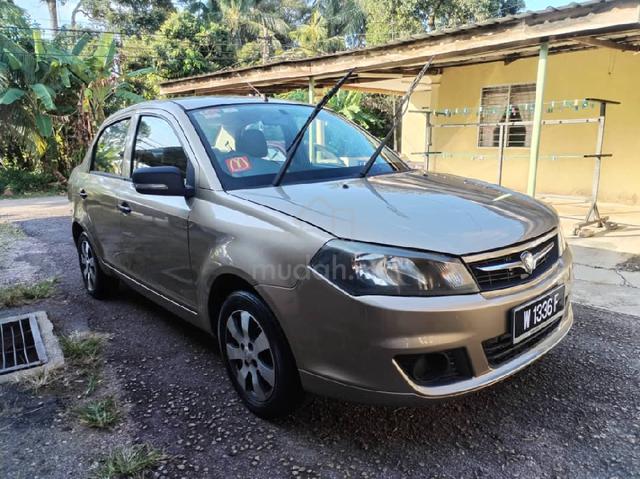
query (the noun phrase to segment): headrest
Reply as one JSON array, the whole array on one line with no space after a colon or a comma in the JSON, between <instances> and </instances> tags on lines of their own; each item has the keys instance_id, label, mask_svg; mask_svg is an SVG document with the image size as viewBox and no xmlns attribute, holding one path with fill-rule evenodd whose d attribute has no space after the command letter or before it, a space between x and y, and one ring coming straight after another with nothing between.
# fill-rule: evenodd
<instances>
[{"instance_id":1,"label":"headrest","mask_svg":"<svg viewBox=\"0 0 640 479\"><path fill-rule=\"evenodd\" d=\"M236 143L236 151L247 154L248 156L262 158L268 155L267 143L264 135L262 131L254 129L250 129L242 132Z\"/></svg>"}]
</instances>

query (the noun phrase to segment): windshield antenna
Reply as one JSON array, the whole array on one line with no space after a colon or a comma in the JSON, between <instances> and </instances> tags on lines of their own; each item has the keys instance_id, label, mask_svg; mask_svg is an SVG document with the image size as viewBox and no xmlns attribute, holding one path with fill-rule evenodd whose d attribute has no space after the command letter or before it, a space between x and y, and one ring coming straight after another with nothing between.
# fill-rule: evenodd
<instances>
[{"instance_id":1,"label":"windshield antenna","mask_svg":"<svg viewBox=\"0 0 640 479\"><path fill-rule=\"evenodd\" d=\"M266 94L262 94L258 89L249 82L246 82L246 83L257 95L262 97L264 101L264 102L268 102L268 98Z\"/></svg>"},{"instance_id":2,"label":"windshield antenna","mask_svg":"<svg viewBox=\"0 0 640 479\"><path fill-rule=\"evenodd\" d=\"M378 146L364 166L359 175L361 177L366 177L377 158L390 139L399 122L405 114L409 104L409 100L411 95L420 82L432 63L435 56L434 54L423 67L413 81L395 110L392 125L385 137L381 140Z\"/></svg>"},{"instance_id":3,"label":"windshield antenna","mask_svg":"<svg viewBox=\"0 0 640 479\"><path fill-rule=\"evenodd\" d=\"M307 119L305 123L296 134L291 144L287 149L287 155L285 161L276 176L272 184L274 186L279 186L286 173L301 142L307 129L325 105L338 91L342 85L346 82L355 69L350 69L325 95L316 105L314 109Z\"/></svg>"}]
</instances>

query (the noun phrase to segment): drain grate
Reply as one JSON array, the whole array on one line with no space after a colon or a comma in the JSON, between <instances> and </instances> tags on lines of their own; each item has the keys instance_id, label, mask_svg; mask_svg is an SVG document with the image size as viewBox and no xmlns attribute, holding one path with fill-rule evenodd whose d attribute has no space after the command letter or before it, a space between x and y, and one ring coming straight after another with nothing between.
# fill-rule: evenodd
<instances>
[{"instance_id":1,"label":"drain grate","mask_svg":"<svg viewBox=\"0 0 640 479\"><path fill-rule=\"evenodd\" d=\"M0 319L0 351L1 355L0 366L0 375L40 365L47 361L45 350L40 333L36 316L32 313L27 315L3 319Z\"/></svg>"}]
</instances>

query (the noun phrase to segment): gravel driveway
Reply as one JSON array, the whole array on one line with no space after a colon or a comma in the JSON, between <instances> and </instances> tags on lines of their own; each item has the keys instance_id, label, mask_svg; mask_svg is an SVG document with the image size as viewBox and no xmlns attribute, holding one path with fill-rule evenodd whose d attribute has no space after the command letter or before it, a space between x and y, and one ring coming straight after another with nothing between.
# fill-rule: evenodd
<instances>
[{"instance_id":1,"label":"gravel driveway","mask_svg":"<svg viewBox=\"0 0 640 479\"><path fill-rule=\"evenodd\" d=\"M68 217L26 220L18 223L27 235L47 250L30 256L29 261L40 262L60 279L58 295L29 309L45 309L60 334L82 327L115 335L107 349L107 363L119 384L121 399L129 406L127 429L134 440L147 441L167 452L172 459L153 474L168 477L436 477L440 478L477 477L577 477L618 478L640 477L640 318L575 306L576 324L565 341L547 356L513 378L481 392L419 409L373 407L313 397L291 418L268 423L249 414L239 402L226 376L212 339L123 286L117 299L100 302L83 293ZM68 477L63 468L55 468L55 458L53 466L44 476L40 465L14 461L7 471L29 477ZM0 436L2 456L15 457L25 445L17 437L22 432L10 429ZM52 430L44 428L42 434L46 437ZM0 461L0 477L16 477L3 474Z\"/></svg>"}]
</instances>

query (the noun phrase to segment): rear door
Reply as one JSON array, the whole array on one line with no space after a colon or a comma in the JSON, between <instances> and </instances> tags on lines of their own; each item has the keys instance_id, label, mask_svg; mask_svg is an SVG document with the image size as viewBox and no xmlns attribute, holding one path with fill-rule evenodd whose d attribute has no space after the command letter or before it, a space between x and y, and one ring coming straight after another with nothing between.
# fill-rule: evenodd
<instances>
[{"instance_id":1,"label":"rear door","mask_svg":"<svg viewBox=\"0 0 640 479\"><path fill-rule=\"evenodd\" d=\"M131 126L132 122L130 117L124 117L113 121L102 129L94 145L89 172L81 175L78 185L78 193L80 201L88 219L88 228L100 256L102 260L118 268L122 263L121 246L120 214L117 204L117 198L120 190L129 183L128 176L128 169L125 164L125 157L128 157Z\"/></svg>"},{"instance_id":2,"label":"rear door","mask_svg":"<svg viewBox=\"0 0 640 479\"><path fill-rule=\"evenodd\" d=\"M124 272L155 291L184 305L193 307L195 303L195 288L189 257L188 230L192 199L181 197L146 195L137 192L130 181L120 196L118 206L128 212L122 215L122 232L124 244ZM136 121L137 125L133 139L131 172L140 167L175 166L181 170L185 183L195 184L194 163L188 158L191 153L185 138L176 120L167 113L141 112Z\"/></svg>"}]
</instances>

